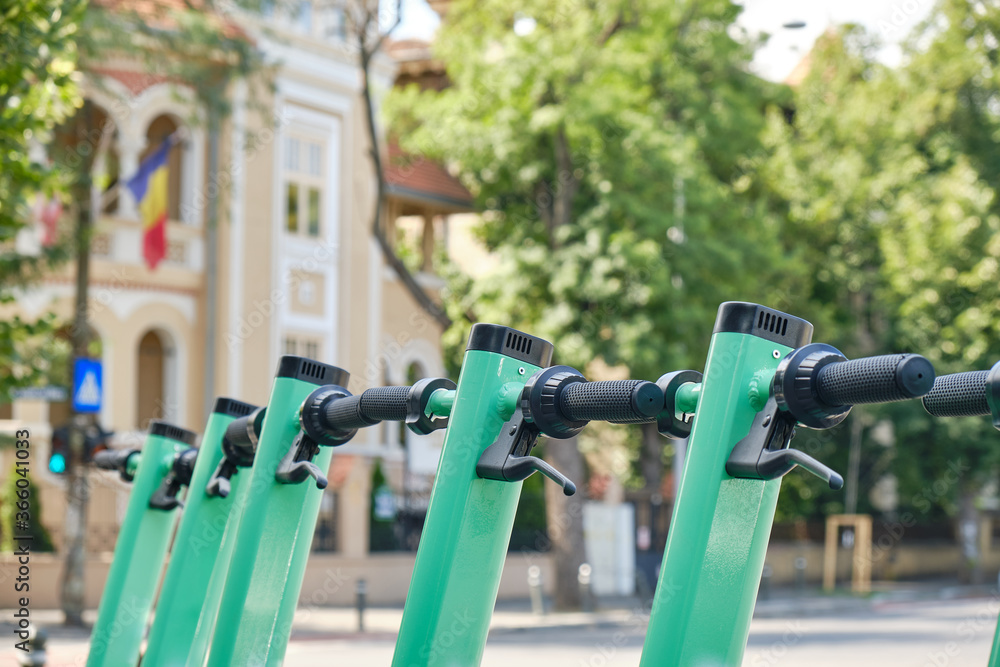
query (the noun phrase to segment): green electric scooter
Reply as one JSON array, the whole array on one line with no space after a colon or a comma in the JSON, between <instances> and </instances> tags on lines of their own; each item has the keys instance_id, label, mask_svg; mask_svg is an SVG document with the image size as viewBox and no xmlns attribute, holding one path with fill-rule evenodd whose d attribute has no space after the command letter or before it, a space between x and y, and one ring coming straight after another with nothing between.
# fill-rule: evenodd
<instances>
[{"instance_id":1,"label":"green electric scooter","mask_svg":"<svg viewBox=\"0 0 1000 667\"><path fill-rule=\"evenodd\" d=\"M207 665L279 665L283 661L312 539L333 447L349 442L358 429L387 420L405 421L411 430L422 434L447 426L447 418L435 417L429 405L432 396L455 387L449 380L438 378L420 380L412 387L386 387L370 389L354 397L344 388L350 376L346 371L301 357L282 357L265 414L250 479L246 505L237 528L229 569L225 574L220 608L211 628L207 622L198 626L195 650L199 649L204 636L210 637ZM212 577L213 587L220 578L215 572Z\"/></svg>"},{"instance_id":2,"label":"green electric scooter","mask_svg":"<svg viewBox=\"0 0 1000 667\"><path fill-rule=\"evenodd\" d=\"M715 624L728 630L707 640L716 654L694 658L672 655L648 635L644 660L657 664L739 664L749 623L781 475L798 465L826 478L835 488L843 484L838 475L804 453L787 447L796 423L825 429L844 419L853 403L899 400L923 394L933 381L933 369L922 356L898 355L849 362L832 347L808 344L812 327L808 323L753 304L732 303L722 306L709 360L707 381L694 370L664 374L655 385L645 381L587 382L579 372L564 366L544 368L552 351L548 343L502 327L478 324L473 330L456 394L393 661L394 667L417 665L477 665L481 659L510 533L520 481L537 469L573 492L573 483L529 453L538 435L560 438L573 437L592 419L618 423L657 422L660 432L675 438L692 436L687 477L711 473L710 478L687 483L686 511L698 510L702 533L719 541L704 558L721 558L715 546L730 556L717 573L695 556L689 557L684 588L691 596L688 614L719 614ZM661 578L653 614L659 618L676 600ZM698 654L701 638L673 632L668 642ZM711 415L701 437L692 434L695 410ZM714 456L694 455L702 440L723 438L724 442L699 446ZM545 353L527 361L524 352L541 346ZM738 642L738 656L724 652ZM699 535L690 536L697 552ZM670 567L685 569L673 558ZM723 575L729 588L714 579Z\"/></svg>"},{"instance_id":3,"label":"green electric scooter","mask_svg":"<svg viewBox=\"0 0 1000 667\"><path fill-rule=\"evenodd\" d=\"M480 663L507 552L522 481L537 470L560 485L568 496L576 492L575 483L530 453L540 433L564 439L577 433L589 419L602 419L622 424L652 420L663 408L663 392L653 383L637 381L587 383L575 370L560 366L547 368L554 350L550 343L507 327L479 323L472 328L456 392L443 395L438 408L450 416L392 662L394 667L472 666Z\"/></svg>"},{"instance_id":4,"label":"green electric scooter","mask_svg":"<svg viewBox=\"0 0 1000 667\"><path fill-rule=\"evenodd\" d=\"M854 404L888 402L920 397L929 391L935 378L932 365L920 355L889 355L849 361L831 345L810 344L813 328L807 321L755 304L729 301L719 308L702 381L688 383L679 375L661 377L667 411L660 418L661 433L675 437L689 436L686 462L677 495L664 558L652 606L640 666L741 665L782 477L797 465L825 480L835 489L842 487L842 477L804 452L788 447L798 426L825 430L843 421Z\"/></svg>"},{"instance_id":5,"label":"green electric scooter","mask_svg":"<svg viewBox=\"0 0 1000 667\"><path fill-rule=\"evenodd\" d=\"M264 411L255 406L228 398L219 398L208 420L190 482L181 519L174 540L143 659L144 664L162 667L202 663L207 642L197 643L195 637L198 626L210 626L214 621L221 594L221 585L210 586L215 568L228 569L232 551L234 530L245 502L249 472L239 473L253 464L256 441Z\"/></svg>"},{"instance_id":6,"label":"green electric scooter","mask_svg":"<svg viewBox=\"0 0 1000 667\"><path fill-rule=\"evenodd\" d=\"M142 450L106 450L95 455L95 465L103 469L119 471L123 479L133 483L124 521L119 532L111 565L100 602L97 620L93 628L87 667L128 667L139 663L141 644L168 548L169 541L178 517L179 493L190 480L197 452L194 448L195 433L160 421L152 421Z\"/></svg>"}]
</instances>

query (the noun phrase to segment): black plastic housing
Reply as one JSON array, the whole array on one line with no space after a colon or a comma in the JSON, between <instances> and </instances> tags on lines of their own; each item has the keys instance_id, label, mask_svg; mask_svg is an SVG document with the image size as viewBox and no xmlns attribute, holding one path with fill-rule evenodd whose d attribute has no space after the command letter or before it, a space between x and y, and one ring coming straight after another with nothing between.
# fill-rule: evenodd
<instances>
[{"instance_id":1,"label":"black plastic housing","mask_svg":"<svg viewBox=\"0 0 1000 667\"><path fill-rule=\"evenodd\" d=\"M279 361L276 377L296 379L320 386L330 384L342 386L347 386L350 376L349 372L338 367L326 364L302 357L291 355L284 355Z\"/></svg>"},{"instance_id":2,"label":"black plastic housing","mask_svg":"<svg viewBox=\"0 0 1000 667\"><path fill-rule=\"evenodd\" d=\"M197 436L194 432L160 420L151 420L149 427L149 434L168 438L190 446L194 446Z\"/></svg>"},{"instance_id":3,"label":"black plastic housing","mask_svg":"<svg viewBox=\"0 0 1000 667\"><path fill-rule=\"evenodd\" d=\"M511 328L494 324L479 323L473 326L470 335L466 350L474 350L494 352L540 367L550 366L555 347L549 342Z\"/></svg>"},{"instance_id":4,"label":"black plastic housing","mask_svg":"<svg viewBox=\"0 0 1000 667\"><path fill-rule=\"evenodd\" d=\"M813 333L813 325L807 321L758 304L734 301L723 303L719 308L713 334L725 332L753 335L792 348L798 348L811 342Z\"/></svg>"},{"instance_id":5,"label":"black plastic housing","mask_svg":"<svg viewBox=\"0 0 1000 667\"><path fill-rule=\"evenodd\" d=\"M219 414L236 417L241 417L251 414L258 407L253 405L227 397L218 397L214 407L213 412Z\"/></svg>"}]
</instances>

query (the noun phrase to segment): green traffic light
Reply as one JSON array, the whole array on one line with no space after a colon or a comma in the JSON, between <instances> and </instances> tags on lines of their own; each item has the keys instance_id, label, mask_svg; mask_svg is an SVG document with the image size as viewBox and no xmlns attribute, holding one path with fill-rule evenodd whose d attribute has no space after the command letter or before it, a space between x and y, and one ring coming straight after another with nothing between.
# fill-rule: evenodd
<instances>
[{"instance_id":1,"label":"green traffic light","mask_svg":"<svg viewBox=\"0 0 1000 667\"><path fill-rule=\"evenodd\" d=\"M64 455L60 453L54 453L50 456L49 463L49 471L56 474L63 474L66 470L66 460Z\"/></svg>"}]
</instances>

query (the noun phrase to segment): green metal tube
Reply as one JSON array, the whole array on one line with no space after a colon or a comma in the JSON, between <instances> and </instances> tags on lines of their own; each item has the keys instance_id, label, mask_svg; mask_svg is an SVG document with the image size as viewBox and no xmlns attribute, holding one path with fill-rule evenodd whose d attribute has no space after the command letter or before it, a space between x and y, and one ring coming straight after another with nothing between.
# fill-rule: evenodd
<instances>
[{"instance_id":1,"label":"green metal tube","mask_svg":"<svg viewBox=\"0 0 1000 667\"><path fill-rule=\"evenodd\" d=\"M139 463L141 460L141 455L129 457L126 463L125 470L125 474L129 477L133 479L136 475Z\"/></svg>"},{"instance_id":2,"label":"green metal tube","mask_svg":"<svg viewBox=\"0 0 1000 667\"><path fill-rule=\"evenodd\" d=\"M995 633L988 665L988 667L1000 667L1000 623L998 623Z\"/></svg>"},{"instance_id":3,"label":"green metal tube","mask_svg":"<svg viewBox=\"0 0 1000 667\"><path fill-rule=\"evenodd\" d=\"M270 666L282 664L318 515L322 492L311 480L296 484L281 484L274 478L280 462L300 432L299 411L302 403L317 386L333 384L346 386L349 373L338 368L299 357L286 356L281 359L268 403L247 493L235 540L206 664L211 667L238 665ZM328 470L332 457L332 448L322 447L313 462L323 471Z\"/></svg>"},{"instance_id":4,"label":"green metal tube","mask_svg":"<svg viewBox=\"0 0 1000 667\"><path fill-rule=\"evenodd\" d=\"M679 410L685 413L695 413L701 394L702 385L699 383L689 383L680 386L677 390L676 399L676 405Z\"/></svg>"},{"instance_id":5,"label":"green metal tube","mask_svg":"<svg viewBox=\"0 0 1000 667\"><path fill-rule=\"evenodd\" d=\"M428 401L427 413L433 415L449 415L453 406L455 397L455 390L441 389L437 389L430 397Z\"/></svg>"},{"instance_id":6,"label":"green metal tube","mask_svg":"<svg viewBox=\"0 0 1000 667\"><path fill-rule=\"evenodd\" d=\"M750 385L756 375L771 377L781 357L811 340L812 326L807 322L751 304L733 303L722 305L712 338L683 473L640 663L641 667L670 666L739 666L742 662L781 480L768 481L731 478L726 471L726 463L736 443L747 435L757 411L751 404ZM789 319L787 328L778 327L777 333L757 325L765 314Z\"/></svg>"},{"instance_id":7,"label":"green metal tube","mask_svg":"<svg viewBox=\"0 0 1000 667\"><path fill-rule=\"evenodd\" d=\"M153 421L142 449L141 459L138 463L124 521L119 532L112 562L101 598L97 620L93 628L87 667L126 667L138 664L141 643L162 571L169 541L179 513L176 509L167 511L150 508L150 501L155 491L169 472L176 456L194 445L195 433L158 421Z\"/></svg>"},{"instance_id":8,"label":"green metal tube","mask_svg":"<svg viewBox=\"0 0 1000 667\"><path fill-rule=\"evenodd\" d=\"M211 624L218 609L221 587L211 589L210 581L217 562L224 569L228 567L232 549L232 541L223 549L223 538L232 519L236 522L250 475L249 470L231 477L231 490L227 497L211 496L205 491L209 480L223 458L222 441L227 427L234 419L252 413L256 406L225 398L219 398L208 420L190 484L185 506L171 550L171 557L164 578L144 658L146 664L164 667L203 663L207 642L195 646L194 637L200 623Z\"/></svg>"},{"instance_id":9,"label":"green metal tube","mask_svg":"<svg viewBox=\"0 0 1000 667\"><path fill-rule=\"evenodd\" d=\"M482 656L522 483L479 479L475 468L482 452L494 442L509 415L503 416L507 397L535 371L549 364L553 348L546 342L496 325L475 325L463 363L407 598L392 663L393 667L434 667L479 665ZM516 336L532 344L518 344Z\"/></svg>"}]
</instances>

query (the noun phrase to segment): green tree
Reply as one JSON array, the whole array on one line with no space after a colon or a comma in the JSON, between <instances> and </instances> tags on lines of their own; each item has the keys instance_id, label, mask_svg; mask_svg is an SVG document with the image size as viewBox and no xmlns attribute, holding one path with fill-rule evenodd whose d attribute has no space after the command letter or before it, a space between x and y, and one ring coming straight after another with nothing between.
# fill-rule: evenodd
<instances>
[{"instance_id":1,"label":"green tree","mask_svg":"<svg viewBox=\"0 0 1000 667\"><path fill-rule=\"evenodd\" d=\"M66 259L68 253L65 244L56 244L29 256L16 252L15 237L33 223L32 208L37 197L58 197L68 175L66 170L31 159L33 146L43 146L50 141L54 128L72 114L81 103L76 81L77 31L86 3L82 1L30 0L24 2L6 2L0 8L0 181L0 301L0 306L12 303L18 290L28 286L46 270ZM0 320L0 402L9 402L12 389L37 383L48 374L55 321L50 314L35 320L9 315Z\"/></svg>"},{"instance_id":2,"label":"green tree","mask_svg":"<svg viewBox=\"0 0 1000 667\"><path fill-rule=\"evenodd\" d=\"M441 93L407 90L386 102L406 150L451 162L485 211L478 235L500 260L498 269L452 289L450 306L457 315L471 310L478 319L503 322L553 341L558 362L585 368L595 359L628 368L633 377L654 379L671 368L701 367L718 304L736 298L761 301L784 308L795 301L794 265L785 261L778 244L779 229L756 174L764 153L759 136L764 124L763 108L783 92L747 72L754 45L731 37L740 8L726 1L660 3L651 1L594 3L580 0L500 2L464 0L452 5L434 46L454 85ZM550 518L578 517L553 547L558 565L556 606L577 606L576 569L583 555L579 500L552 493L546 497ZM548 456L566 475L580 480L585 470L574 440L548 442ZM645 483L654 488L659 485L662 442L653 429L645 429L645 451L653 463ZM459 321L446 336L456 348L466 337L467 323Z\"/></svg>"},{"instance_id":3,"label":"green tree","mask_svg":"<svg viewBox=\"0 0 1000 667\"><path fill-rule=\"evenodd\" d=\"M939 374L990 367L1000 356L1000 324L993 315L1000 296L997 279L1000 268L1000 212L993 184L1000 174L995 107L999 83L989 66L997 57L995 33L1000 11L978 4L970 18L968 3L947 1L937 6L925 26L911 38L905 66L893 70L875 62L876 41L858 28L849 27L822 37L811 55L811 72L795 92L793 123L775 115L769 122L768 142L774 149L765 169L770 187L786 211L785 243L815 268L808 282L809 307L828 328L829 339L851 356L897 350L919 351L932 359ZM976 496L995 475L1000 452L996 435L985 420L931 420L915 402L852 415L851 426L825 438L824 446L850 443L851 447L835 447L830 462L857 471L854 488L867 490L886 472L899 479L900 510L923 520L944 515L956 517L972 577L978 571ZM871 447L866 429L887 416L895 423L897 448ZM837 502L815 487L809 491L816 512Z\"/></svg>"},{"instance_id":4,"label":"green tree","mask_svg":"<svg viewBox=\"0 0 1000 667\"><path fill-rule=\"evenodd\" d=\"M15 464L12 469L0 492L0 552L12 553L16 547L14 536L31 535L30 551L35 552L50 552L54 550L52 539L41 521L42 514L40 489L33 483L30 473L24 473L26 469ZM23 513L27 513L27 529L17 528L18 516ZM23 510L17 506L19 502L27 502L27 510Z\"/></svg>"},{"instance_id":5,"label":"green tree","mask_svg":"<svg viewBox=\"0 0 1000 667\"><path fill-rule=\"evenodd\" d=\"M849 26L823 34L810 53L810 72L796 88L788 109L770 111L765 136L768 154L760 174L782 220L782 248L808 269L801 277L802 300L794 311L816 325L816 340L833 344L850 358L884 353L896 346L892 324L897 318L898 304L886 298L885 259L880 242L895 197L916 173L898 123L901 100L897 73L875 61L877 43L860 28ZM870 488L885 468L884 451L862 446L868 430L887 411L855 408L846 424L830 432L801 432L795 444L845 474L847 482L844 492L831 492L818 480L795 477L780 502L779 514L786 518L803 513L817 517L830 510L853 512L868 505L861 488Z\"/></svg>"},{"instance_id":6,"label":"green tree","mask_svg":"<svg viewBox=\"0 0 1000 667\"><path fill-rule=\"evenodd\" d=\"M919 173L895 201L883 241L891 294L900 303L899 338L931 357L939 374L989 368L1000 359L1000 320L996 315L1000 299L1000 201L995 187L1000 177L1000 119L997 114L1000 85L998 37L1000 33L1000 8L992 3L969 3L943 0L910 39L907 66L899 73L906 100L900 111L907 124L907 144ZM987 419L980 419L916 421L911 430L922 429L922 435L910 438L914 451L904 459L908 474L922 483L913 486L911 502L918 510L933 502L958 518L957 532L965 560L964 576L981 580L978 497L987 483L996 480L1000 456L1000 438Z\"/></svg>"}]
</instances>

